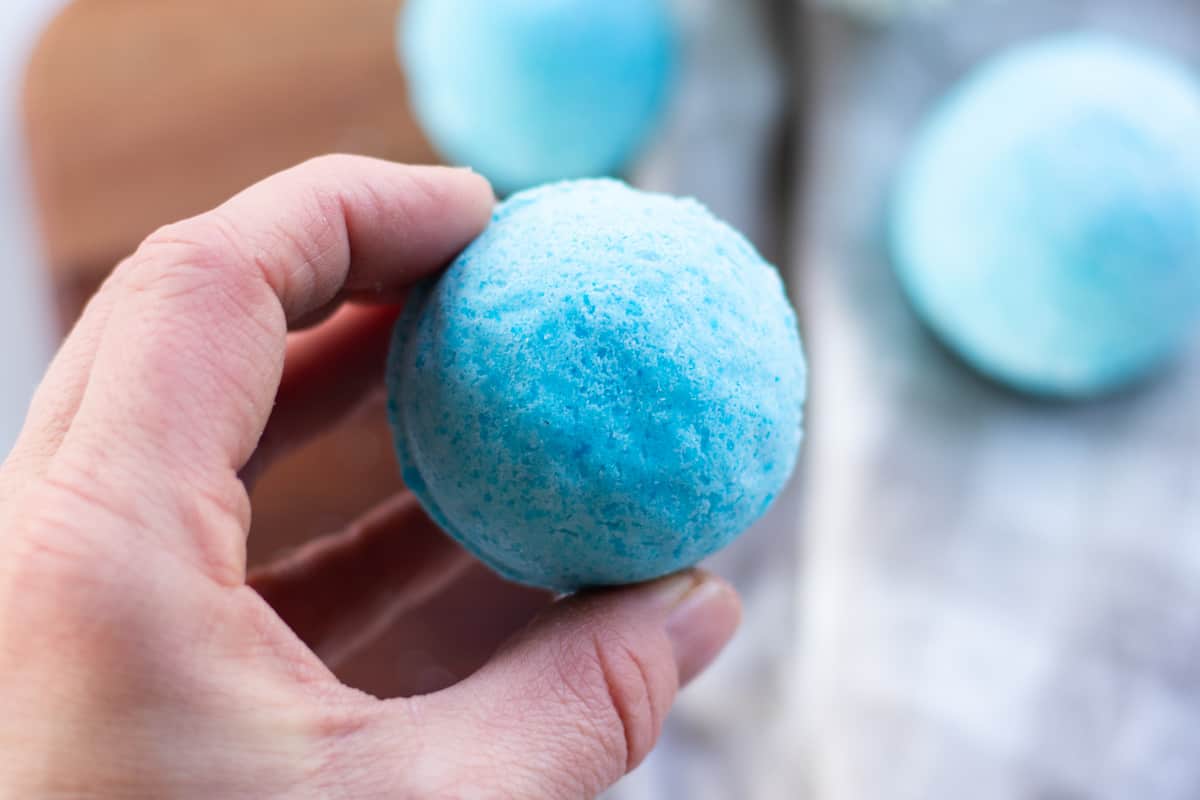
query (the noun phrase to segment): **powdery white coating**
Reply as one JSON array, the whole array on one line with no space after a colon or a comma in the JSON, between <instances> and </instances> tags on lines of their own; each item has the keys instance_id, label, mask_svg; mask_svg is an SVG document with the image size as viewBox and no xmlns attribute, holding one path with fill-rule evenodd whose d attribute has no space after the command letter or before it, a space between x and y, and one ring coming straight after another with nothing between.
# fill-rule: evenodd
<instances>
[{"instance_id":1,"label":"powdery white coating","mask_svg":"<svg viewBox=\"0 0 1200 800\"><path fill-rule=\"evenodd\" d=\"M691 565L726 545L765 512L792 472L800 444L806 367L795 320L778 275L745 239L693 201L636 191L614 180L590 180L555 184L519 194L499 206L490 225L437 282L414 295L396 328L388 369L389 407L404 478L435 521L508 579L559 590L644 581Z\"/></svg>"},{"instance_id":2,"label":"powdery white coating","mask_svg":"<svg viewBox=\"0 0 1200 800\"><path fill-rule=\"evenodd\" d=\"M897 272L918 311L951 347L982 371L1017 388L1040 394L1074 397L1106 392L1145 375L1181 346L1200 314L1200 91L1192 74L1161 56L1101 35L1069 35L1021 48L985 66L942 104L917 142L899 184L892 216L892 246Z\"/></svg>"},{"instance_id":3,"label":"powdery white coating","mask_svg":"<svg viewBox=\"0 0 1200 800\"><path fill-rule=\"evenodd\" d=\"M625 166L646 141L665 109L678 58L677 34L667 0L407 0L398 19L398 51L408 82L413 110L432 143L450 161L475 168L505 193L556 180L613 174Z\"/></svg>"}]
</instances>

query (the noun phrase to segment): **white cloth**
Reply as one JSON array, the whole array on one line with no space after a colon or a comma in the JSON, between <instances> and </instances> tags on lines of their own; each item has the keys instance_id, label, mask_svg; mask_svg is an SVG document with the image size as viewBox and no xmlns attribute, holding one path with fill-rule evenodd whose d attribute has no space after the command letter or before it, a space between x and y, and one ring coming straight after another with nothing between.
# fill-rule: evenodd
<instances>
[{"instance_id":1,"label":"white cloth","mask_svg":"<svg viewBox=\"0 0 1200 800\"><path fill-rule=\"evenodd\" d=\"M815 0L817 6L845 12L856 18L872 22L886 22L906 15L923 14L938 10L950 4L956 0Z\"/></svg>"},{"instance_id":2,"label":"white cloth","mask_svg":"<svg viewBox=\"0 0 1200 800\"><path fill-rule=\"evenodd\" d=\"M1015 396L979 380L935 344L906 307L881 248L880 225L889 180L922 113L971 65L1002 47L1040 33L1093 26L1165 48L1200 66L1200 6L1193 0L1011 0L1003 3L963 2L953 12L872 36L826 19L814 34L821 69L809 210L797 252L804 269L801 290L813 368L804 511L806 567L802 584L800 661L795 669L796 751L805 755L795 778L815 800L1195 800L1200 794L1200 341L1167 376L1115 398L1091 404L1053 405Z\"/></svg>"}]
</instances>

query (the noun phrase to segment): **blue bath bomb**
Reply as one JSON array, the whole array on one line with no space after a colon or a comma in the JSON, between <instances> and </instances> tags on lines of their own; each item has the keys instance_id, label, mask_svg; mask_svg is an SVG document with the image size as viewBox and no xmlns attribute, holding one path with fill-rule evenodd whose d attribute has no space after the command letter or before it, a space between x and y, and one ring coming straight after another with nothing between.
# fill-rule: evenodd
<instances>
[{"instance_id":1,"label":"blue bath bomb","mask_svg":"<svg viewBox=\"0 0 1200 800\"><path fill-rule=\"evenodd\" d=\"M891 239L896 270L915 307L947 344L983 372L1018 389L1048 396L1081 397L1110 391L1149 373L1182 345L1200 315L1200 91L1192 73L1166 58L1105 36L1077 34L1022 47L985 66L945 100L921 133L899 183L893 208Z\"/></svg>"},{"instance_id":2,"label":"blue bath bomb","mask_svg":"<svg viewBox=\"0 0 1200 800\"><path fill-rule=\"evenodd\" d=\"M556 180L613 174L625 165L644 144L664 111L677 59L677 35L665 0L408 0L398 22L399 53L409 84L412 107L421 125L441 154L452 162L473 167L505 193Z\"/></svg>"},{"instance_id":3,"label":"blue bath bomb","mask_svg":"<svg viewBox=\"0 0 1200 800\"><path fill-rule=\"evenodd\" d=\"M551 185L515 195L497 209L490 225L439 280L414 294L396 327L388 371L390 417L405 481L439 525L495 570L514 581L560 590L643 581L690 566L726 545L762 515L790 476L800 443L806 368L794 316L777 273L744 238L693 201L636 191L614 180L589 180Z\"/></svg>"}]
</instances>

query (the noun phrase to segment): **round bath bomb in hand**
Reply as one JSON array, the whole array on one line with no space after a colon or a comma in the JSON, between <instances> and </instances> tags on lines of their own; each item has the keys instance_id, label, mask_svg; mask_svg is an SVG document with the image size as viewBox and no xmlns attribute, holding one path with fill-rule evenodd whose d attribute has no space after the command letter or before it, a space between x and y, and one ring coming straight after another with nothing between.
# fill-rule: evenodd
<instances>
[{"instance_id":1,"label":"round bath bomb in hand","mask_svg":"<svg viewBox=\"0 0 1200 800\"><path fill-rule=\"evenodd\" d=\"M499 206L489 227L437 281L414 294L397 325L388 370L389 408L404 479L434 520L476 555L510 580L559 590L643 581L690 566L726 545L762 515L790 476L800 444L806 369L795 319L778 275L745 239L692 201L636 191L614 180L559 183L519 194Z\"/></svg>"},{"instance_id":2,"label":"round bath bomb in hand","mask_svg":"<svg viewBox=\"0 0 1200 800\"><path fill-rule=\"evenodd\" d=\"M1183 344L1200 316L1200 88L1191 72L1164 57L1101 35L1071 35L1020 48L984 67L948 98L926 126L909 159L894 201L891 231L895 267L916 308L946 343L983 372L1020 390L1060 397L1088 396L1115 389L1150 372Z\"/></svg>"},{"instance_id":3,"label":"round bath bomb in hand","mask_svg":"<svg viewBox=\"0 0 1200 800\"><path fill-rule=\"evenodd\" d=\"M635 156L663 114L677 60L676 33L667 0L407 0L398 18L398 51L408 80L412 107L427 136L446 159L481 171L503 194L555 180L613 174Z\"/></svg>"}]
</instances>

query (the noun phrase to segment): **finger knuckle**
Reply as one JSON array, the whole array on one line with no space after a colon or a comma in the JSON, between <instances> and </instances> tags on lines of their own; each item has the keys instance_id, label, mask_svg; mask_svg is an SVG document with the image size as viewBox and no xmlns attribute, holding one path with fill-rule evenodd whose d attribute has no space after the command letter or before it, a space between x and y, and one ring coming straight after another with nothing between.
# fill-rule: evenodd
<instances>
[{"instance_id":1,"label":"finger knuckle","mask_svg":"<svg viewBox=\"0 0 1200 800\"><path fill-rule=\"evenodd\" d=\"M121 562L112 558L87 528L78 524L79 513L87 508L80 498L57 487L40 484L28 496L29 502L9 519L0 553L0 589L14 604L7 620L9 636L0 638L9 643L20 641L26 653L32 653L47 642L59 648L63 639L81 642L95 630L98 613L114 585L120 582Z\"/></svg>"},{"instance_id":2,"label":"finger knuckle","mask_svg":"<svg viewBox=\"0 0 1200 800\"><path fill-rule=\"evenodd\" d=\"M344 221L345 213L340 195L335 191L328 191L314 185L297 208L296 215L287 223L274 225L266 235L266 246L256 253L254 261L257 270L280 297L287 299L290 305L307 309L318 307L329 299L320 288L329 282L321 279L325 273L345 271L349 263L349 245Z\"/></svg>"},{"instance_id":3,"label":"finger knuckle","mask_svg":"<svg viewBox=\"0 0 1200 800\"><path fill-rule=\"evenodd\" d=\"M458 785L466 777L446 769L440 782L427 778L431 772L430 763L443 763L425 752L424 742L429 736L417 714L410 712L413 700L393 700L382 703L366 702L365 697L339 686L317 704L320 712L313 722L314 739L318 744L311 765L310 779L323 790L321 795L333 798L374 797L404 800L446 796L437 793L437 786Z\"/></svg>"},{"instance_id":4,"label":"finger knuckle","mask_svg":"<svg viewBox=\"0 0 1200 800\"><path fill-rule=\"evenodd\" d=\"M169 306L177 310L181 306L206 315L215 310L219 311L234 298L241 305L249 304L256 308L268 301L267 286L258 274L241 266L247 258L241 238L221 214L209 213L193 219L164 226L146 238L135 253L118 267L112 276L127 301L142 296L148 297L159 307Z\"/></svg>"},{"instance_id":5,"label":"finger knuckle","mask_svg":"<svg viewBox=\"0 0 1200 800\"><path fill-rule=\"evenodd\" d=\"M583 718L591 728L589 733L612 763L620 765L623 773L633 768L648 754L659 734L661 721L655 711L657 685L645 660L621 632L605 627L596 627L563 659L562 682L588 713Z\"/></svg>"},{"instance_id":6,"label":"finger knuckle","mask_svg":"<svg viewBox=\"0 0 1200 800\"><path fill-rule=\"evenodd\" d=\"M75 526L53 517L29 515L20 519L10 528L4 550L3 571L8 585L17 589L22 595L61 588L87 579L90 573L85 565L95 565L98 553L89 538L81 535Z\"/></svg>"},{"instance_id":7,"label":"finger knuckle","mask_svg":"<svg viewBox=\"0 0 1200 800\"><path fill-rule=\"evenodd\" d=\"M246 288L246 283L253 283L284 300L289 307L304 309L318 306L329 299L321 289L330 282L321 279L323 275L349 262L344 206L339 191L325 188L322 181L306 181L282 218L247 222L235 217L231 208L221 207L193 219L165 227L150 236L143 245L142 251L165 252L170 263L201 267L206 273L219 275L222 281ZM319 171L335 169L330 164L321 164Z\"/></svg>"},{"instance_id":8,"label":"finger knuckle","mask_svg":"<svg viewBox=\"0 0 1200 800\"><path fill-rule=\"evenodd\" d=\"M243 238L223 214L214 212L158 229L145 240L134 255L121 264L113 276L121 295L118 301L129 313L136 307L145 327L151 325L166 367L176 368L175 352L195 352L195 358L222 351L210 345L213 337L228 336L235 325L240 342L254 345L256 356L270 359L285 335L286 322L279 304L261 271L244 265L255 260ZM189 350L190 341L200 344Z\"/></svg>"},{"instance_id":9,"label":"finger knuckle","mask_svg":"<svg viewBox=\"0 0 1200 800\"><path fill-rule=\"evenodd\" d=\"M152 282L164 275L192 269L208 272L224 268L231 262L242 258L243 238L230 219L218 212L210 212L193 218L159 227L144 240L133 257L122 265L132 279Z\"/></svg>"}]
</instances>

